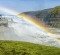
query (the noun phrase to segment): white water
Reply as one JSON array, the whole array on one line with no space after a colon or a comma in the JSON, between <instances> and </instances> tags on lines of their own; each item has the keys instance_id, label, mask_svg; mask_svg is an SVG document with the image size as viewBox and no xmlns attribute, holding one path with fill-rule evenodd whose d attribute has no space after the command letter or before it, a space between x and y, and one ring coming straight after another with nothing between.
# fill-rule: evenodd
<instances>
[{"instance_id":1,"label":"white water","mask_svg":"<svg viewBox=\"0 0 60 55\"><path fill-rule=\"evenodd\" d=\"M44 32L40 29L39 29L31 24L28 23L30 22L27 22L24 20L20 18L14 17L15 18L11 17L13 19L7 18L9 22L8 23L8 27L0 26L0 40L11 40L24 41L36 43L41 44L51 45L56 46L60 46L53 38L49 36Z\"/></svg>"}]
</instances>

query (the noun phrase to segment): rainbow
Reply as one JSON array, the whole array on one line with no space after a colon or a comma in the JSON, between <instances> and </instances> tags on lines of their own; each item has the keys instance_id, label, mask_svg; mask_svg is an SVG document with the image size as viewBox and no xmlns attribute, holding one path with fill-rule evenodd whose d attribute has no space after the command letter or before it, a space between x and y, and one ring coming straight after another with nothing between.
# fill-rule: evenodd
<instances>
[{"instance_id":1,"label":"rainbow","mask_svg":"<svg viewBox=\"0 0 60 55\"><path fill-rule=\"evenodd\" d=\"M14 15L18 14L18 12L15 12L15 11L5 7L1 6L0 5L0 10L11 14Z\"/></svg>"},{"instance_id":2,"label":"rainbow","mask_svg":"<svg viewBox=\"0 0 60 55\"><path fill-rule=\"evenodd\" d=\"M1 10L8 13L15 15L21 18L21 17L27 21L31 23L36 26L42 30L44 31L42 32L44 32L55 39L56 41L60 42L59 40L55 38L56 36L57 35L53 34L45 27L40 23L37 22L39 21L34 20L32 17L28 16L23 13L19 14L20 13L16 12L15 11L2 6L0 6L0 10ZM17 15L18 14L20 15Z\"/></svg>"},{"instance_id":3,"label":"rainbow","mask_svg":"<svg viewBox=\"0 0 60 55\"><path fill-rule=\"evenodd\" d=\"M30 16L27 15L23 13L22 13L17 16L20 17L21 17L26 20L33 24L39 28L43 30L42 31L46 33L48 36L53 37L56 41L60 42L60 40L56 39L57 36L54 34L49 31L51 30L48 30L48 28L44 26L39 22L35 20Z\"/></svg>"}]
</instances>

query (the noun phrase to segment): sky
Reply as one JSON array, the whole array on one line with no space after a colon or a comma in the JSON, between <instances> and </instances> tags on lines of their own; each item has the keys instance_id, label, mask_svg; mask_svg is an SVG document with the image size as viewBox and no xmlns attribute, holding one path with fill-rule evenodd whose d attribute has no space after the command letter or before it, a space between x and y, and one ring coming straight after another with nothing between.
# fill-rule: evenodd
<instances>
[{"instance_id":1,"label":"sky","mask_svg":"<svg viewBox=\"0 0 60 55\"><path fill-rule=\"evenodd\" d=\"M13 10L19 13L22 12L30 11L34 11L39 10L46 9L60 5L60 0L0 0L0 6L4 6L5 7Z\"/></svg>"}]
</instances>

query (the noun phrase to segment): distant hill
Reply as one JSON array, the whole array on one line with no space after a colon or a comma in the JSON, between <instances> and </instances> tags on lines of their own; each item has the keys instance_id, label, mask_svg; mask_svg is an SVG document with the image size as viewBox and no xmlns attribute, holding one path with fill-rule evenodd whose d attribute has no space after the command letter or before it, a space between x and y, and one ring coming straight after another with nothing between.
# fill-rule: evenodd
<instances>
[{"instance_id":1,"label":"distant hill","mask_svg":"<svg viewBox=\"0 0 60 55\"><path fill-rule=\"evenodd\" d=\"M43 18L52 11L50 10L52 9L43 9L45 10L34 11L24 12L24 14L31 15L32 17L36 17L38 19L39 18Z\"/></svg>"},{"instance_id":2,"label":"distant hill","mask_svg":"<svg viewBox=\"0 0 60 55\"><path fill-rule=\"evenodd\" d=\"M24 12L24 14L29 15L33 17L40 22L41 21L48 25L49 26L60 28L60 6L56 6L56 7L48 9L40 10L41 11L36 11Z\"/></svg>"}]
</instances>

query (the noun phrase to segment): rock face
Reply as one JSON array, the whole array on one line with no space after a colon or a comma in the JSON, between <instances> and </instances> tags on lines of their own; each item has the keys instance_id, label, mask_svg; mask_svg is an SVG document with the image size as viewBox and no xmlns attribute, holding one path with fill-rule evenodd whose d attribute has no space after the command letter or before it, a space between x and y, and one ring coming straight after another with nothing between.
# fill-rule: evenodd
<instances>
[{"instance_id":1,"label":"rock face","mask_svg":"<svg viewBox=\"0 0 60 55\"><path fill-rule=\"evenodd\" d=\"M40 22L42 21L42 23L44 23L48 26L55 27L56 28L60 28L60 6L55 6L57 7L52 8L39 11L37 11L25 12L23 13L33 16L31 17L36 17L34 18Z\"/></svg>"},{"instance_id":2,"label":"rock face","mask_svg":"<svg viewBox=\"0 0 60 55\"><path fill-rule=\"evenodd\" d=\"M0 15L0 26L4 26L7 27L8 25L8 20L7 19L2 17L2 15Z\"/></svg>"},{"instance_id":3,"label":"rock face","mask_svg":"<svg viewBox=\"0 0 60 55\"><path fill-rule=\"evenodd\" d=\"M60 28L60 6L58 6L56 7L51 9L50 15L49 13L46 18L46 23L51 26L56 28Z\"/></svg>"}]
</instances>

